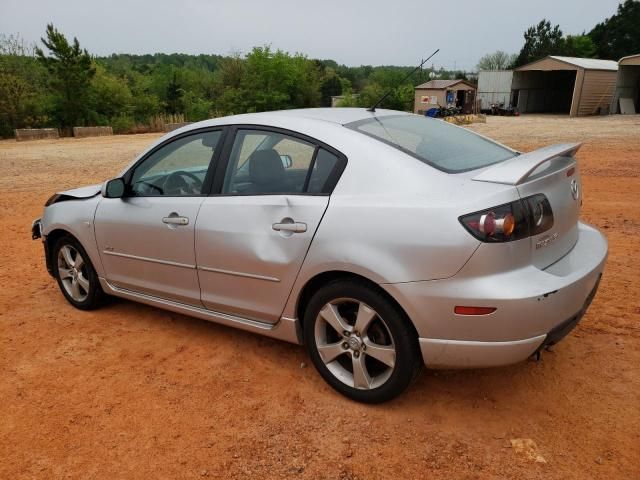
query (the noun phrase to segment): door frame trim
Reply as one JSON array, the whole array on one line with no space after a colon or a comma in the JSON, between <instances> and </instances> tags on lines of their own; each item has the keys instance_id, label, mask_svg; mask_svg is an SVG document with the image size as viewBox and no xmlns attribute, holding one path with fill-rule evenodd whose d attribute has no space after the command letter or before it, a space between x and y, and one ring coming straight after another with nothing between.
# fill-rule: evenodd
<instances>
[{"instance_id":1,"label":"door frame trim","mask_svg":"<svg viewBox=\"0 0 640 480\"><path fill-rule=\"evenodd\" d=\"M313 137L288 129L269 125L251 124L239 124L227 125L228 130L224 132L224 143L222 148L218 148L220 155L216 160L215 170L213 174L213 179L208 196L244 196L273 195L273 193L261 194L252 193L246 194L227 194L221 193L232 150L239 130L255 130L281 134L301 140L311 144L315 147L313 162L320 148L321 148L336 156L338 161L327 178L322 192L318 193L296 192L275 194L281 195L326 196L330 196L335 188L346 167L348 160L347 156L335 148Z\"/></svg>"},{"instance_id":2,"label":"door frame trim","mask_svg":"<svg viewBox=\"0 0 640 480\"><path fill-rule=\"evenodd\" d=\"M145 195L140 197L160 197L164 198L181 197L206 197L211 193L211 189L220 159L227 142L227 138L230 126L226 125L216 125L207 127L195 128L172 136L156 146L133 164L129 168L122 176L125 183L125 196L122 198L133 197L137 197L134 195L130 195L130 185L133 174L136 168L159 150L169 144L186 137L204 133L220 131L221 135L215 148L207 169L200 194L192 195Z\"/></svg>"}]
</instances>

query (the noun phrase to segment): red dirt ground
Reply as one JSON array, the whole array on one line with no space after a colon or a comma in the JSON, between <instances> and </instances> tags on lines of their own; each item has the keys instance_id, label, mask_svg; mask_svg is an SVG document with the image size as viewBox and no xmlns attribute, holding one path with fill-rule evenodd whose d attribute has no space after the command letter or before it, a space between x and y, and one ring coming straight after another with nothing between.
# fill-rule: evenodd
<instances>
[{"instance_id":1,"label":"red dirt ground","mask_svg":"<svg viewBox=\"0 0 640 480\"><path fill-rule=\"evenodd\" d=\"M44 201L53 191L100 181L114 174L155 137L150 135L26 142L0 141L0 219L2 256L0 266L0 479L54 478L291 478L364 479L389 478L482 479L516 478L521 479L640 479L640 117L583 119L526 116L519 118L496 118L472 128L524 150L559 141L587 140L578 154L584 178L583 220L602 228L610 241L610 257L599 293L580 326L539 363L528 362L500 369L447 372L426 371L403 396L385 405L369 406L353 403L331 390L311 367L305 349L119 299L97 312L80 312L67 304L44 268L41 243L30 241L30 221L41 214Z\"/></svg>"}]
</instances>

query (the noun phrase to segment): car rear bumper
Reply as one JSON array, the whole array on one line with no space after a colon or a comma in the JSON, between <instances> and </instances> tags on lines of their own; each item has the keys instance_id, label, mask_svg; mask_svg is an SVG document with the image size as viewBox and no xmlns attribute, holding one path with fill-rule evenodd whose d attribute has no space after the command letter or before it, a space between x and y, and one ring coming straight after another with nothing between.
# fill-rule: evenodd
<instances>
[{"instance_id":1,"label":"car rear bumper","mask_svg":"<svg viewBox=\"0 0 640 480\"><path fill-rule=\"evenodd\" d=\"M558 342L579 322L596 293L607 257L607 242L602 234L590 226L579 224L578 240L572 250L557 262L543 270L530 265L506 272L485 275L471 274L478 271L473 264L474 258L454 277L443 280L382 285L403 306L416 327L425 364L431 368L474 368L504 365L524 360L544 346ZM458 305L496 307L495 311L488 315L459 315L454 313L454 307Z\"/></svg>"}]
</instances>

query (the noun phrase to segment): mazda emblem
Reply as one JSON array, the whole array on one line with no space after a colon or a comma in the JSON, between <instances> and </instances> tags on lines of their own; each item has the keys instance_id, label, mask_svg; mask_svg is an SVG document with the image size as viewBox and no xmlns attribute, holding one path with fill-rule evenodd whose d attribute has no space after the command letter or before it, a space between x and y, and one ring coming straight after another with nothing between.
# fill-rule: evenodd
<instances>
[{"instance_id":1,"label":"mazda emblem","mask_svg":"<svg viewBox=\"0 0 640 480\"><path fill-rule=\"evenodd\" d=\"M577 180L573 179L571 182L571 193L574 200L578 200L579 196L579 188Z\"/></svg>"}]
</instances>

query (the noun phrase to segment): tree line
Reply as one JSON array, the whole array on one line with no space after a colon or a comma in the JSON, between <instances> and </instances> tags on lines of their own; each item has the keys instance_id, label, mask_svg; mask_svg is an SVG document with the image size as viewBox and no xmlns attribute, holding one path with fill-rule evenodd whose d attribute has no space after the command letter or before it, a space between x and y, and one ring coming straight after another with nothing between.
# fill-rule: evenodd
<instances>
[{"instance_id":1,"label":"tree line","mask_svg":"<svg viewBox=\"0 0 640 480\"><path fill-rule=\"evenodd\" d=\"M413 110L414 86L432 79L466 78L465 72L426 68L402 82L413 66L344 66L332 60L311 59L300 53L292 54L266 46L256 47L246 54L218 55L157 54L149 55L116 54L105 57L94 57L76 39L70 40L52 25L48 25L40 46L30 45L17 35L0 35L0 137L11 137L15 128L56 127L68 132L73 126L111 125L116 133L151 131L168 118L195 121L222 115L293 108L330 106L332 96L344 96L340 106L372 106L385 92L390 91L381 107L399 110ZM524 31L524 44L519 54L495 53L483 57L478 65L479 69L498 69L521 65L548 55L561 55L615 59L640 51L640 1L626 0L613 16L596 25L589 33L565 36L558 25L554 26L546 19Z\"/></svg>"},{"instance_id":2,"label":"tree line","mask_svg":"<svg viewBox=\"0 0 640 480\"><path fill-rule=\"evenodd\" d=\"M235 54L228 56L210 55L164 54L143 55L115 54L105 57L95 57L81 47L77 38L70 40L50 23L39 46L30 45L18 36L0 36L0 136L10 137L16 128L56 127L67 133L73 126L98 125L111 125L116 133L149 131L160 120L167 118L197 121L221 115L295 108L330 106L332 96L345 95L345 105L370 106L388 89L393 91L383 104L386 109L410 110L413 106L413 87L435 75L440 78L463 77L463 72L426 69L400 86L400 80L414 67L384 66L368 66L350 67L328 60L310 59L301 53L292 54L266 46L256 47L245 55Z\"/></svg>"},{"instance_id":3,"label":"tree line","mask_svg":"<svg viewBox=\"0 0 640 480\"><path fill-rule=\"evenodd\" d=\"M550 55L617 60L625 56L640 53L640 0L626 0L618 6L616 14L595 25L591 31L576 35L564 35L559 25L552 26L549 20L543 19L539 23L528 28L524 33L524 44L518 54L510 54L503 51L498 51L486 55L481 58L477 66L478 70L497 70L515 68L540 59Z\"/></svg>"}]
</instances>

